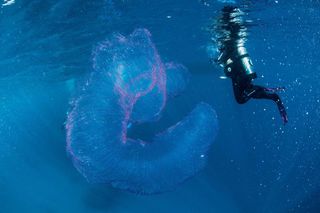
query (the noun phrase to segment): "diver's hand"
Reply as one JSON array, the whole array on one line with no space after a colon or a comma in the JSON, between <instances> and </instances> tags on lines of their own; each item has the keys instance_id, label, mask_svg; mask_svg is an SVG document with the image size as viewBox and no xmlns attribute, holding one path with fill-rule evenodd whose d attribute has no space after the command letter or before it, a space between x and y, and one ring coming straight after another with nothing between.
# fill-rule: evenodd
<instances>
[{"instance_id":1,"label":"diver's hand","mask_svg":"<svg viewBox=\"0 0 320 213\"><path fill-rule=\"evenodd\" d=\"M219 60L216 58L211 58L210 61L211 64L219 64Z\"/></svg>"}]
</instances>

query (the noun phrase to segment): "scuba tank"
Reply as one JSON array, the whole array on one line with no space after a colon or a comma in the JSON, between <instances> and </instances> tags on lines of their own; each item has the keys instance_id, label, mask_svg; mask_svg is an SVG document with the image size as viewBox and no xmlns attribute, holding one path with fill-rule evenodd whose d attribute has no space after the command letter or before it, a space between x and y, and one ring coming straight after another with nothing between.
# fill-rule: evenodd
<instances>
[{"instance_id":1,"label":"scuba tank","mask_svg":"<svg viewBox=\"0 0 320 213\"><path fill-rule=\"evenodd\" d=\"M235 76L246 76L253 79L257 77L257 76L253 69L253 64L247 52L245 47L241 46L239 46L233 54L233 55L226 60L222 64L224 68L224 72L226 76L231 78Z\"/></svg>"}]
</instances>

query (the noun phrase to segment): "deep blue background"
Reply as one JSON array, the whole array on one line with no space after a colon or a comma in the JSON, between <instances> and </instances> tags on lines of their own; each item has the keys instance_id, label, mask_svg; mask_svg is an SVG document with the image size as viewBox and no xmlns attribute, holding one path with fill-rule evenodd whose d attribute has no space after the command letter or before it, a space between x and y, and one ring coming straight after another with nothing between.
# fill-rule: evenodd
<instances>
[{"instance_id":1,"label":"deep blue background","mask_svg":"<svg viewBox=\"0 0 320 213\"><path fill-rule=\"evenodd\" d=\"M281 95L288 110L289 124L282 126L275 104L269 101L255 100L240 106L234 101L230 80L221 80L222 69L209 63L207 51L209 36L205 29L210 23L210 19L217 16L224 3L212 0L113 0L98 1L76 0L55 1L51 0L16 0L15 4L0 9L0 202L0 212L17 212L52 213L75 212L79 213L126 212L211 212L320 212L320 91L319 87L320 73L320 61L318 48L320 44L320 3L316 0L241 1L249 5L250 11L248 17L258 25L250 29L248 48L258 74L258 83L274 86L287 86L287 91ZM94 45L115 31L128 34L138 27L148 28L163 60L182 62L189 68L192 78L187 90L183 95L168 103L163 118L155 125L145 125L137 131L147 135L165 128L179 120L185 115L200 101L208 102L215 108L219 116L220 128L219 135L210 152L210 158L206 169L197 176L173 192L155 196L137 196L118 191L105 186L88 184L73 167L65 152L65 133L63 125L75 81L91 68L91 50Z\"/></svg>"}]
</instances>

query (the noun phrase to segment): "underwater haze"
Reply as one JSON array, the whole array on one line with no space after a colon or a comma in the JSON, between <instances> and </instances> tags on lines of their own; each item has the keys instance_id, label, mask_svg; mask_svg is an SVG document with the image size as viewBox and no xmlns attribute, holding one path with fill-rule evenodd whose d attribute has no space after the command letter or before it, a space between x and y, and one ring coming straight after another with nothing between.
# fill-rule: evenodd
<instances>
[{"instance_id":1,"label":"underwater haze","mask_svg":"<svg viewBox=\"0 0 320 213\"><path fill-rule=\"evenodd\" d=\"M180 212L187 213L253 213L320 212L320 57L320 2L316 0L101 0L94 1L80 0L1 0L0 12L0 213L30 212L35 213L126 213L131 212L148 213ZM280 94L288 112L289 122L284 126L275 104L266 100L251 100L245 105L238 105L234 98L231 81L222 77L223 69L210 61L217 56L208 28L219 15L224 5L233 5L244 9L247 20L252 20L247 43L247 48L258 76L256 83L272 87L283 86L287 89ZM102 143L106 135L112 140L121 142L115 146ZM110 72L114 67L121 67L116 74L124 75L119 79ZM133 68L137 73L126 73L126 69ZM118 89L116 94L111 88L112 84ZM131 141L140 145L129 147ZM178 72L178 76L171 75L172 70ZM98 63L97 55L105 60ZM149 72L140 73L141 67ZM152 141L151 145L143 141Z\"/></svg>"}]
</instances>

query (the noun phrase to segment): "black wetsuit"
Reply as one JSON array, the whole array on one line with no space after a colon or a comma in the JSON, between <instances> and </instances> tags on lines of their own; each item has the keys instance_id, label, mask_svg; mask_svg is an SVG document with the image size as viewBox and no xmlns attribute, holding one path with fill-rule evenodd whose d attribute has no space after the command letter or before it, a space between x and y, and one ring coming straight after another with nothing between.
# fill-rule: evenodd
<instances>
[{"instance_id":1,"label":"black wetsuit","mask_svg":"<svg viewBox=\"0 0 320 213\"><path fill-rule=\"evenodd\" d=\"M232 78L233 89L235 98L236 100L239 104L243 104L247 102L250 98L261 99L268 99L272 100L276 102L279 102L280 100L279 96L275 93L271 93L264 87L256 85L253 84L251 79L249 78Z\"/></svg>"},{"instance_id":2,"label":"black wetsuit","mask_svg":"<svg viewBox=\"0 0 320 213\"><path fill-rule=\"evenodd\" d=\"M233 77L232 80L233 89L235 98L237 102L237 103L242 104L246 103L248 101L252 98L257 99L268 99L273 101L276 103L284 123L288 123L288 120L285 108L279 96L279 95L272 91L273 89L268 88L261 86L255 85L252 83L252 79L245 76L241 77L240 76L236 77Z\"/></svg>"}]
</instances>

